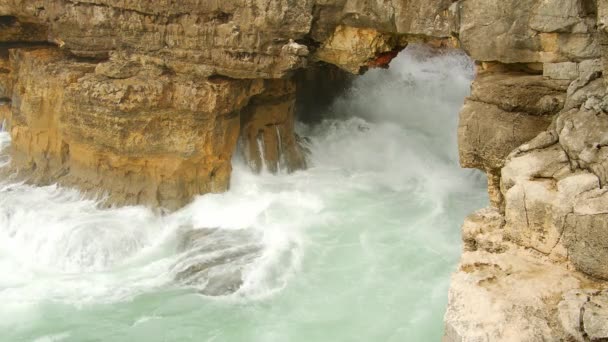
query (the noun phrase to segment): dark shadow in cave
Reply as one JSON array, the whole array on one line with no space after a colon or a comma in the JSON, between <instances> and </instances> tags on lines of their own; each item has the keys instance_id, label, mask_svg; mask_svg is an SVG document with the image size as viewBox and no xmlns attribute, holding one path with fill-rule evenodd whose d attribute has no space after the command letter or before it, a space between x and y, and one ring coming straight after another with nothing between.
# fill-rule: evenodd
<instances>
[{"instance_id":1,"label":"dark shadow in cave","mask_svg":"<svg viewBox=\"0 0 608 342\"><path fill-rule=\"evenodd\" d=\"M344 119L362 113L354 113L337 104L347 102L349 98L360 96L365 97L370 95L369 102L373 103L377 102L374 97L383 95L378 93L381 89L388 90L384 87L389 83L406 91L414 87L425 87L425 84L416 84L415 78L402 76L398 70L392 70L396 67L400 69L402 63L397 60L407 55L410 61L421 66L424 70L419 71L437 75L438 70L433 70L433 62L442 56L465 56L465 52L456 48L420 43L413 43L400 51L398 55L390 55L393 57L384 64L368 69L361 75L355 75L331 64L321 62L297 71L294 77L297 86L295 115L296 121L309 125L317 124L326 119ZM369 73L376 74L368 81L361 83L361 77ZM371 88L369 83L376 82L376 87ZM451 96L444 94L437 94L442 98ZM476 71L470 70L472 76ZM421 102L416 98L415 103ZM473 68L473 61L469 68ZM370 93L360 93L366 91Z\"/></svg>"},{"instance_id":2,"label":"dark shadow in cave","mask_svg":"<svg viewBox=\"0 0 608 342\"><path fill-rule=\"evenodd\" d=\"M296 82L297 89L296 94L296 106L295 113L297 121L307 124L312 124L321 122L336 99L348 91L357 76L350 73L330 64L324 63L319 63L305 69L298 70L294 77Z\"/></svg>"},{"instance_id":3,"label":"dark shadow in cave","mask_svg":"<svg viewBox=\"0 0 608 342\"><path fill-rule=\"evenodd\" d=\"M0 16L0 28L3 28L15 25L17 22L17 18L13 16L8 16L4 15L6 16Z\"/></svg>"}]
</instances>

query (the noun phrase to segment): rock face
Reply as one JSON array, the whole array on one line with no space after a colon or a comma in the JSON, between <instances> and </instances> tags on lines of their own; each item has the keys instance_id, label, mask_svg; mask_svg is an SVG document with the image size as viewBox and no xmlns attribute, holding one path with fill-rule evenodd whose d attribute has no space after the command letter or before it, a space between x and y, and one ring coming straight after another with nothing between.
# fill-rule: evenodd
<instances>
[{"instance_id":1,"label":"rock face","mask_svg":"<svg viewBox=\"0 0 608 342\"><path fill-rule=\"evenodd\" d=\"M446 341L602 341L607 339L608 316L602 304L608 287L608 251L606 184L606 154L604 141L608 133L606 97L606 86L600 60L605 54L603 46L605 39L604 25L595 31L595 20L602 22L607 2L561 1L543 1L528 10L518 6L519 19L511 24L521 35L516 37L504 34L495 40L513 48L479 52L503 63L480 63L478 76L460 114L459 139L461 165L486 170L492 207L471 215L463 226L464 251L458 271L453 275L446 317ZM503 29L497 25L488 31L476 31L476 36ZM515 37L522 44L515 48ZM463 45L469 44L461 35Z\"/></svg>"},{"instance_id":2,"label":"rock face","mask_svg":"<svg viewBox=\"0 0 608 342\"><path fill-rule=\"evenodd\" d=\"M392 6L351 1L328 2L275 0L262 4L240 1L221 3L197 0L160 2L103 0L79 1L35 1L11 0L0 3L0 100L11 102L11 114L1 114L10 120L13 154L12 167L31 182L41 184L56 182L107 196L107 202L114 204L143 204L171 209L179 208L198 194L226 191L229 183L231 160L240 139L243 152L253 170L292 171L305 167L305 157L294 132L295 70L322 61L332 63L345 70L358 73L370 67L385 66L407 42L406 36L426 36L430 39L449 37L449 0L428 4L422 1L405 4L396 1Z\"/></svg>"},{"instance_id":3,"label":"rock face","mask_svg":"<svg viewBox=\"0 0 608 342\"><path fill-rule=\"evenodd\" d=\"M58 181L93 191L100 189L108 192L113 203L143 203L174 208L181 206L196 194L225 190L231 170L230 159L238 139L240 120L238 111L246 105L250 96L264 91L264 81L257 80L226 81L222 78L204 79L167 73L154 65L144 65L135 60L123 65L113 60L97 64L70 60L58 49L11 50L11 65L19 77L13 84L11 129L14 165L30 175L35 182L44 183Z\"/></svg>"},{"instance_id":4,"label":"rock face","mask_svg":"<svg viewBox=\"0 0 608 342\"><path fill-rule=\"evenodd\" d=\"M506 237L504 216L495 208L485 208L469 216L462 227L465 249L457 272L453 274L449 295L448 309L445 316L446 326L445 341L603 341L608 337L606 330L608 319L605 300L608 293L606 282L575 271L564 262L557 262L554 256L523 247Z\"/></svg>"},{"instance_id":5,"label":"rock face","mask_svg":"<svg viewBox=\"0 0 608 342\"><path fill-rule=\"evenodd\" d=\"M605 305L608 274L608 108L606 88L608 0L405 0L367 1L354 0L182 1L102 0L6 0L0 3L0 119L7 121L12 138L12 168L35 184L58 182L91 192L108 194L108 203L147 205L172 209L182 206L195 195L228 189L232 158L238 146L254 171L293 171L305 167L305 158L294 130L295 109L303 68L333 68L356 74L373 67L385 67L399 51L411 42L463 48L478 64L478 75L460 113L459 140L461 166L486 171L491 207L471 215L463 227L465 249L459 270L454 274L446 320L446 341L512 341L561 340L600 341L607 338ZM183 274L204 274L209 265L204 264Z\"/></svg>"},{"instance_id":6,"label":"rock face","mask_svg":"<svg viewBox=\"0 0 608 342\"><path fill-rule=\"evenodd\" d=\"M241 130L244 154L253 170L259 172L264 168L272 172L283 170L291 172L305 167L306 163L304 154L300 148L294 130L295 98L296 90L294 81L274 80L265 81L266 87L265 92L252 98L248 106L241 115Z\"/></svg>"}]
</instances>

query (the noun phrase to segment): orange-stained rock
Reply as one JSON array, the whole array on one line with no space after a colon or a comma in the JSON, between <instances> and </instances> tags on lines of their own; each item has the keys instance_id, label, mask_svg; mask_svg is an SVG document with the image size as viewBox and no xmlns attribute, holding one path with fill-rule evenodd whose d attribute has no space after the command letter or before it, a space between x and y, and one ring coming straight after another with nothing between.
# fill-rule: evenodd
<instances>
[{"instance_id":1,"label":"orange-stained rock","mask_svg":"<svg viewBox=\"0 0 608 342\"><path fill-rule=\"evenodd\" d=\"M267 80L266 85L266 90L261 94L254 97L244 111L241 117L242 133L244 155L253 171L260 172L264 167L269 171L274 173L282 170L290 172L305 168L306 164L304 153L297 141L294 130L295 100L295 82L286 80Z\"/></svg>"},{"instance_id":2,"label":"orange-stained rock","mask_svg":"<svg viewBox=\"0 0 608 342\"><path fill-rule=\"evenodd\" d=\"M8 126L10 122L12 114L10 105L6 104L0 104L0 127L5 130Z\"/></svg>"},{"instance_id":3,"label":"orange-stained rock","mask_svg":"<svg viewBox=\"0 0 608 342\"><path fill-rule=\"evenodd\" d=\"M315 57L320 60L329 63L334 64L343 69L352 73L357 74L365 70L369 65L376 66L376 61L379 56L399 50L407 45L407 41L393 35L384 33L374 29L345 26L337 26L335 30L331 35L316 52ZM389 58L386 62L390 62Z\"/></svg>"},{"instance_id":4,"label":"orange-stained rock","mask_svg":"<svg viewBox=\"0 0 608 342\"><path fill-rule=\"evenodd\" d=\"M180 207L200 193L225 191L228 187L231 168L230 161L239 136L240 109L248 103L250 97L263 91L265 83L261 80L199 79L181 75L164 74L157 66L139 65L133 74L126 78L111 78L101 73L99 65L72 60L56 49L12 50L12 62L19 75L13 96L13 113L11 133L13 141L13 167L30 174L30 181L38 183L58 182L97 193L107 193L112 204L145 204L173 209Z\"/></svg>"}]
</instances>

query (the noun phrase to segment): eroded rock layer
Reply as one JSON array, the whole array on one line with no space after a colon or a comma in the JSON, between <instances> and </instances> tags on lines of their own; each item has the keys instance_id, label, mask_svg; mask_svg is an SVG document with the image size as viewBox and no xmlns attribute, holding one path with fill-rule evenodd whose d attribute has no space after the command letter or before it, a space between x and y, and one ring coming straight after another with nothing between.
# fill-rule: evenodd
<instances>
[{"instance_id":1,"label":"eroded rock layer","mask_svg":"<svg viewBox=\"0 0 608 342\"><path fill-rule=\"evenodd\" d=\"M463 225L464 254L452 281L446 324L446 341L526 341L565 340L598 341L608 339L606 304L608 269L608 109L606 87L608 0L399 0L371 1L349 0L186 1L98 0L7 0L0 3L0 119L7 122L12 136L12 168L36 184L58 182L92 192L108 193L108 203L139 203L172 209L180 207L199 194L227 190L233 155L239 146L253 170L292 171L305 167L305 158L293 128L298 79L296 70L327 63L355 75L373 67L384 67L410 42L460 47L478 62L478 73L460 114L459 141L461 165L486 171L491 207L471 215Z\"/></svg>"},{"instance_id":2,"label":"eroded rock layer","mask_svg":"<svg viewBox=\"0 0 608 342\"><path fill-rule=\"evenodd\" d=\"M186 204L194 195L227 190L232 157L239 143L253 171L293 171L305 167L305 157L294 132L295 70L322 61L333 63L345 70L357 73L372 67L385 66L407 43L406 34L420 34L429 29L410 16L412 7L402 8L352 3L318 3L314 1L272 1L268 3L191 1L150 3L143 1L15 1L0 3L0 99L10 103L11 112L1 114L11 121L13 168L33 182L40 184L56 182L107 195L107 202L114 204L142 204L174 209ZM423 10L440 16L429 37L448 38L446 4L439 7L425 6ZM364 10L370 17L353 18Z\"/></svg>"},{"instance_id":3,"label":"eroded rock layer","mask_svg":"<svg viewBox=\"0 0 608 342\"><path fill-rule=\"evenodd\" d=\"M175 208L187 203L194 194L226 190L231 169L230 160L238 139L240 122L239 110L247 104L250 96L264 92L264 82L260 80L226 80L222 78L205 78L169 72L152 64L143 64L136 60L120 65L113 60L96 64L70 59L59 49L11 49L11 65L18 77L13 84L11 126L13 142L13 164L39 183L60 182L87 190L108 192L113 203L140 203Z\"/></svg>"},{"instance_id":4,"label":"eroded rock layer","mask_svg":"<svg viewBox=\"0 0 608 342\"><path fill-rule=\"evenodd\" d=\"M520 28L521 32L535 32L541 43L536 55L513 50L513 59L496 58L504 63L480 63L480 70L462 110L459 131L461 165L486 170L492 207L471 215L463 226L464 251L459 270L453 275L446 321L446 341L538 341L555 340L602 341L607 338L608 315L596 301L602 302L607 290L608 236L605 213L608 207L604 197L606 155L603 142L608 132L606 124L606 88L602 64L605 36L602 15L608 2L544 1L529 9L531 14ZM548 50L547 39L550 35L557 40ZM568 49L571 53L555 58Z\"/></svg>"}]
</instances>

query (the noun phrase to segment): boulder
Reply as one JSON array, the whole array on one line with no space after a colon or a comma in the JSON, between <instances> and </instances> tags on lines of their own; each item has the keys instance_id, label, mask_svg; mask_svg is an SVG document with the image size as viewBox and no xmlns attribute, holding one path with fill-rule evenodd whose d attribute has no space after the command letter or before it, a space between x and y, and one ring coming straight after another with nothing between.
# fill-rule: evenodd
<instances>
[{"instance_id":1,"label":"boulder","mask_svg":"<svg viewBox=\"0 0 608 342\"><path fill-rule=\"evenodd\" d=\"M181 253L172 268L175 280L179 285L196 288L202 294L210 296L222 296L229 295L237 291L243 283L244 270L260 256L263 249L259 236L252 229L236 229L200 228L183 230L179 231L178 244L178 252Z\"/></svg>"}]
</instances>

